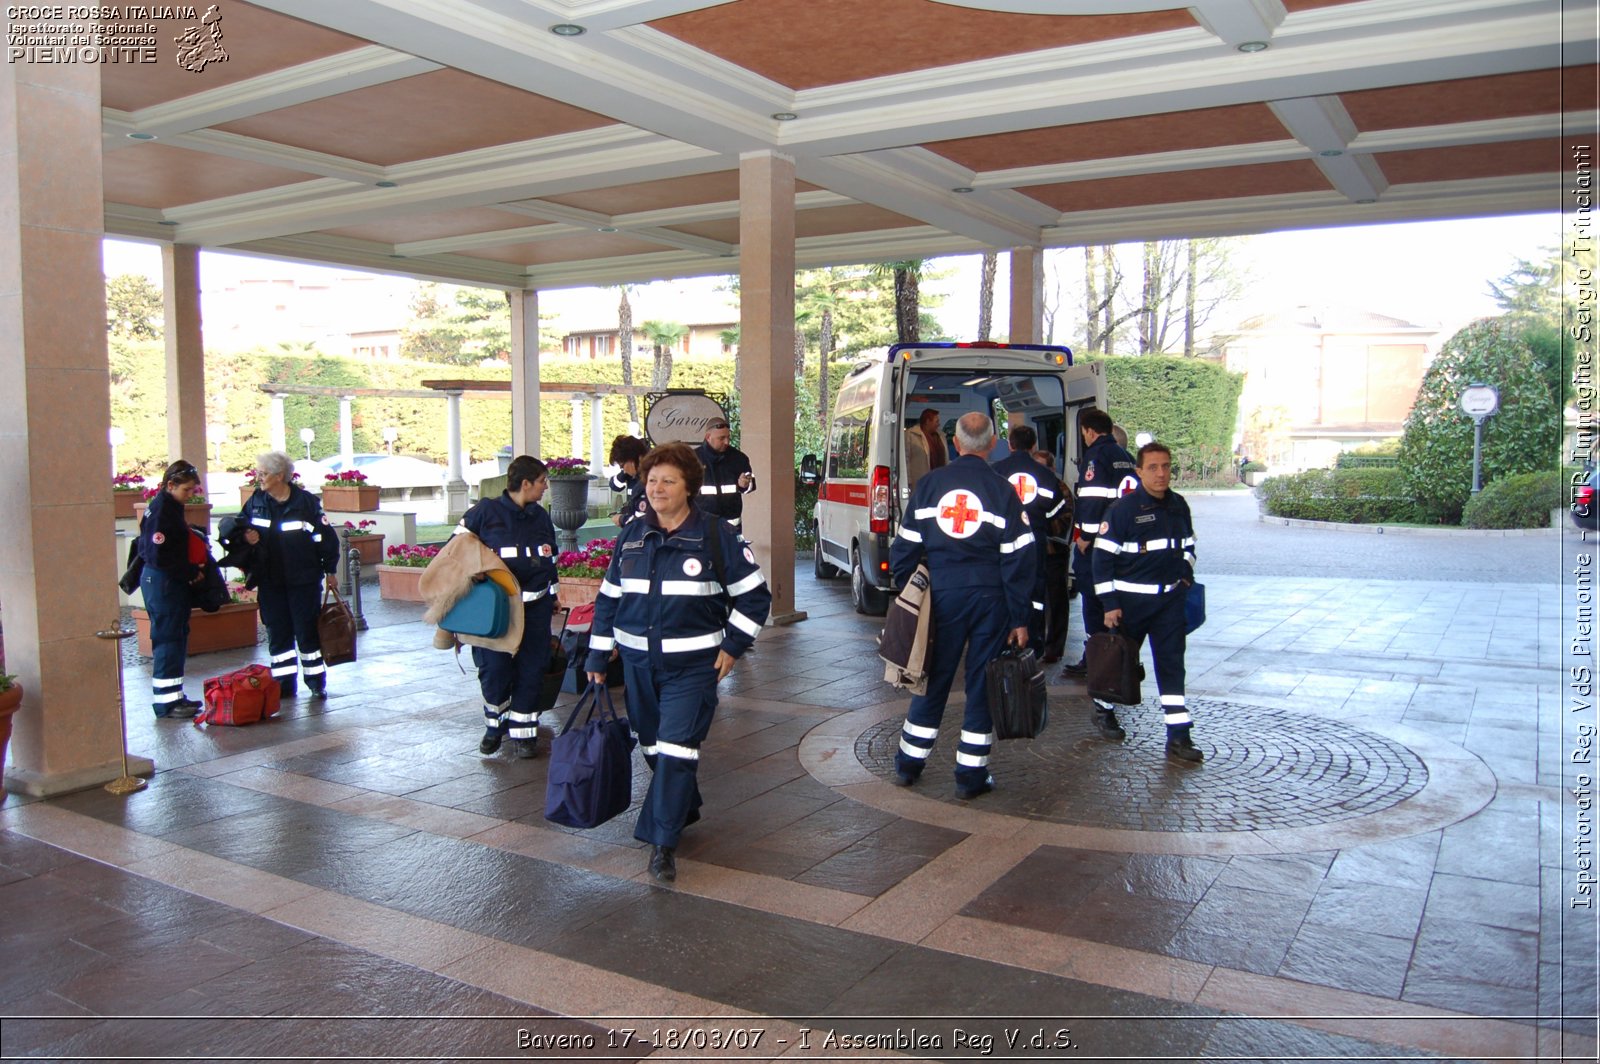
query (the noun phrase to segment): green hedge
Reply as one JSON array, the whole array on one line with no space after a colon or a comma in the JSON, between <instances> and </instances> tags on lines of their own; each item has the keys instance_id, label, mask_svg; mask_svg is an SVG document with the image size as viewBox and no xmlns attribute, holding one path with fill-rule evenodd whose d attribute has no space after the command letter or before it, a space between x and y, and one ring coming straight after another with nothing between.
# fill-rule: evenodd
<instances>
[{"instance_id":1,"label":"green hedge","mask_svg":"<svg viewBox=\"0 0 1600 1064\"><path fill-rule=\"evenodd\" d=\"M1255 490L1265 513L1276 517L1362 524L1371 523L1422 522L1425 516L1407 495L1402 471L1391 469L1329 470L1316 469L1297 474L1273 477L1262 482Z\"/></svg>"},{"instance_id":2,"label":"green hedge","mask_svg":"<svg viewBox=\"0 0 1600 1064\"><path fill-rule=\"evenodd\" d=\"M1235 474L1232 444L1243 377L1214 363L1191 358L1150 356L1093 356L1090 360L1105 364L1109 411L1115 422L1129 433L1131 450L1136 450L1131 441L1137 432L1148 432L1173 450L1175 480L1184 484Z\"/></svg>"},{"instance_id":3,"label":"green hedge","mask_svg":"<svg viewBox=\"0 0 1600 1064\"><path fill-rule=\"evenodd\" d=\"M1486 486L1465 505L1462 524L1472 529L1535 529L1549 527L1552 510L1563 508L1566 504L1562 474L1556 471L1521 474L1505 477Z\"/></svg>"}]
</instances>

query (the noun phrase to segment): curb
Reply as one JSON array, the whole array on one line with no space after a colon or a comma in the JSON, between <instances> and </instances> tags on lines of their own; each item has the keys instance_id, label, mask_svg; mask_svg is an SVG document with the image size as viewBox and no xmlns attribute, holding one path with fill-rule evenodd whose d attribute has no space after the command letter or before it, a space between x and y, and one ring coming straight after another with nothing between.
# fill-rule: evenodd
<instances>
[{"instance_id":1,"label":"curb","mask_svg":"<svg viewBox=\"0 0 1600 1064\"><path fill-rule=\"evenodd\" d=\"M1262 514L1257 516L1260 523L1279 525L1286 527L1308 528L1371 533L1381 535L1414 535L1432 537L1515 537L1559 535L1563 528L1485 530L1450 528L1421 528L1417 527L1316 521L1304 519L1291 519Z\"/></svg>"}]
</instances>

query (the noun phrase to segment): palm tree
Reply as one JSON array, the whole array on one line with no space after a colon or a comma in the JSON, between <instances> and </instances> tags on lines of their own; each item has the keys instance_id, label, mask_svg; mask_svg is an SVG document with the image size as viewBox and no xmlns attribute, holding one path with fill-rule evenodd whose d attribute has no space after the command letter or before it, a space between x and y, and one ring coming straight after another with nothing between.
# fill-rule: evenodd
<instances>
[{"instance_id":1,"label":"palm tree","mask_svg":"<svg viewBox=\"0 0 1600 1064\"><path fill-rule=\"evenodd\" d=\"M650 340L654 347L654 371L652 377L652 388L663 390L669 386L672 369L672 353L674 348L688 333L687 327L677 322L646 321L639 326L639 330Z\"/></svg>"},{"instance_id":2,"label":"palm tree","mask_svg":"<svg viewBox=\"0 0 1600 1064\"><path fill-rule=\"evenodd\" d=\"M977 341L987 341L991 338L995 283L997 271L998 253L993 251L983 253L981 271L977 333Z\"/></svg>"},{"instance_id":3,"label":"palm tree","mask_svg":"<svg viewBox=\"0 0 1600 1064\"><path fill-rule=\"evenodd\" d=\"M620 295L618 311L618 341L621 363L622 381L624 386L631 387L633 383L633 318L627 285L618 285ZM635 424L639 422L636 398L631 392L626 396L630 422Z\"/></svg>"},{"instance_id":4,"label":"palm tree","mask_svg":"<svg viewBox=\"0 0 1600 1064\"><path fill-rule=\"evenodd\" d=\"M919 284L925 265L924 260L904 260L896 262L875 264L872 268L873 276L881 277L892 275L894 283L894 303L898 343L917 343L920 338L919 322L920 312Z\"/></svg>"}]
</instances>

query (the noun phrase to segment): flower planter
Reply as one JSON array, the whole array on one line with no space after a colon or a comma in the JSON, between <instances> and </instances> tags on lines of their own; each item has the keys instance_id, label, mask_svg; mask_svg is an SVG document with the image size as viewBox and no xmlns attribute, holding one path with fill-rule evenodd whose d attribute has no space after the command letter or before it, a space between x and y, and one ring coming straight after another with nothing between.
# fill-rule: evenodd
<instances>
[{"instance_id":1,"label":"flower planter","mask_svg":"<svg viewBox=\"0 0 1600 1064\"><path fill-rule=\"evenodd\" d=\"M595 478L587 474L580 476L550 476L549 481L549 498L548 505L553 523L558 530L558 543L563 550L573 550L576 545L576 532L587 520L587 503L589 482Z\"/></svg>"},{"instance_id":2,"label":"flower planter","mask_svg":"<svg viewBox=\"0 0 1600 1064\"><path fill-rule=\"evenodd\" d=\"M211 520L212 504L208 503L189 503L184 506L186 523L195 526L205 529L209 529ZM142 500L134 504L132 516L137 523L142 524L143 517L149 505Z\"/></svg>"},{"instance_id":3,"label":"flower planter","mask_svg":"<svg viewBox=\"0 0 1600 1064\"><path fill-rule=\"evenodd\" d=\"M240 486L239 490L241 507L250 501L256 490L254 484L246 484Z\"/></svg>"},{"instance_id":4,"label":"flower planter","mask_svg":"<svg viewBox=\"0 0 1600 1064\"><path fill-rule=\"evenodd\" d=\"M380 597L391 600L417 602L424 601L419 589L419 582L426 567L398 566L380 564L375 567L378 573Z\"/></svg>"},{"instance_id":5,"label":"flower planter","mask_svg":"<svg viewBox=\"0 0 1600 1064\"><path fill-rule=\"evenodd\" d=\"M347 537L346 543L357 550L363 568L382 564L384 556L384 534L352 534Z\"/></svg>"},{"instance_id":6,"label":"flower planter","mask_svg":"<svg viewBox=\"0 0 1600 1064\"><path fill-rule=\"evenodd\" d=\"M14 684L10 689L0 693L0 799L5 798L4 781L4 768L7 757L9 740L12 732L12 717L20 708L24 692L20 685Z\"/></svg>"},{"instance_id":7,"label":"flower planter","mask_svg":"<svg viewBox=\"0 0 1600 1064\"><path fill-rule=\"evenodd\" d=\"M113 490L114 517L118 519L134 518L135 514L135 508L142 505L141 492L137 491L117 491Z\"/></svg>"},{"instance_id":8,"label":"flower planter","mask_svg":"<svg viewBox=\"0 0 1600 1064\"><path fill-rule=\"evenodd\" d=\"M254 602L228 603L215 613L209 614L197 609L191 611L188 651L191 655L221 650L252 647L256 645L258 637L259 605ZM149 613L143 608L134 608L133 613L139 653L145 656L152 656Z\"/></svg>"},{"instance_id":9,"label":"flower planter","mask_svg":"<svg viewBox=\"0 0 1600 1064\"><path fill-rule=\"evenodd\" d=\"M352 512L375 511L379 508L380 488L375 485L351 484L341 484L334 482L325 482L322 497L322 506L325 511Z\"/></svg>"},{"instance_id":10,"label":"flower planter","mask_svg":"<svg viewBox=\"0 0 1600 1064\"><path fill-rule=\"evenodd\" d=\"M581 605L595 602L598 596L602 578L562 576L559 579L557 600L559 605L568 609Z\"/></svg>"}]
</instances>

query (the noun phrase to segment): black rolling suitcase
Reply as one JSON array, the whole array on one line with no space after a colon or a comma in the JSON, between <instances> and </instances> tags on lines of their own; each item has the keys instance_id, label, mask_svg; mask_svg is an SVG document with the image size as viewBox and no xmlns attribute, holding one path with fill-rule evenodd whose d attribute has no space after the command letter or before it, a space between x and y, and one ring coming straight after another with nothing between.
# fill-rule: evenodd
<instances>
[{"instance_id":1,"label":"black rolling suitcase","mask_svg":"<svg viewBox=\"0 0 1600 1064\"><path fill-rule=\"evenodd\" d=\"M1047 725L1048 707L1045 674L1033 650L1008 646L986 665L987 695L994 734L998 740L1037 737Z\"/></svg>"},{"instance_id":2,"label":"black rolling suitcase","mask_svg":"<svg viewBox=\"0 0 1600 1064\"><path fill-rule=\"evenodd\" d=\"M1139 648L1133 641L1114 631L1105 631L1089 636L1085 652L1087 690L1090 696L1105 702L1123 705L1139 705L1142 701L1141 686L1145 671L1139 661Z\"/></svg>"}]
</instances>

